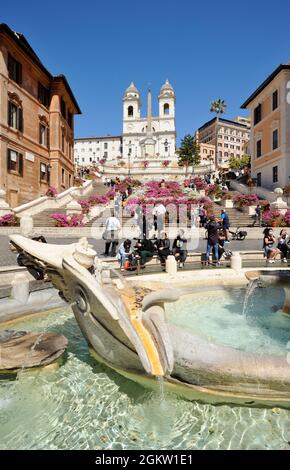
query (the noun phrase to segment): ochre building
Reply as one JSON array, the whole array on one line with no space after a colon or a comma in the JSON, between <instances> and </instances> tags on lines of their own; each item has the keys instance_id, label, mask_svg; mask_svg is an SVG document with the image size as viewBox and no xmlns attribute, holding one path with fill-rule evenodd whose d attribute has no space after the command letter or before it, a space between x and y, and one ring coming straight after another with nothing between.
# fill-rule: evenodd
<instances>
[{"instance_id":1,"label":"ochre building","mask_svg":"<svg viewBox=\"0 0 290 470\"><path fill-rule=\"evenodd\" d=\"M64 75L53 76L44 66L23 35L12 31L6 24L0 24L0 178L0 188L6 190L7 200L12 208L29 201L41 195L45 194L49 186L53 186L60 192L72 185L74 170L73 148L74 142L74 115L82 113Z\"/></svg>"}]
</instances>

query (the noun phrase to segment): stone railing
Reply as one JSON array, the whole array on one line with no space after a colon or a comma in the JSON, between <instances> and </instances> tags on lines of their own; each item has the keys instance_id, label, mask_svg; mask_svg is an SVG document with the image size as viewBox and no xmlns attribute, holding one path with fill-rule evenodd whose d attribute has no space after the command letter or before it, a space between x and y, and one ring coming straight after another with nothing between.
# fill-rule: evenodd
<instances>
[{"instance_id":1,"label":"stone railing","mask_svg":"<svg viewBox=\"0 0 290 470\"><path fill-rule=\"evenodd\" d=\"M148 166L145 169L141 162L136 163L132 163L129 169L128 163L124 166L114 165L104 165L103 177L109 177L114 176L117 174L120 176L126 176L130 173L131 176L141 176L146 179L150 177L159 176L160 178L164 176L181 177L189 177L193 175L202 175L209 172L213 169L209 165L205 165L194 168L194 172L192 172L192 168L193 167L189 166L187 172L185 167L179 167L175 162L166 167L161 164L160 165L160 161L150 161Z\"/></svg>"},{"instance_id":2,"label":"stone railing","mask_svg":"<svg viewBox=\"0 0 290 470\"><path fill-rule=\"evenodd\" d=\"M20 218L24 216L32 216L37 214L45 210L52 209L56 209L56 210L65 206L78 197L85 196L90 193L93 187L94 180L87 180L82 187L72 187L62 192L55 197L42 196L28 203L19 206L13 209L16 216Z\"/></svg>"},{"instance_id":3,"label":"stone railing","mask_svg":"<svg viewBox=\"0 0 290 470\"><path fill-rule=\"evenodd\" d=\"M235 180L230 180L231 189L238 191L243 194L248 194L252 193L257 194L259 198L267 200L271 203L271 202L275 202L277 198L277 194L273 191L267 190L266 188L258 187L250 187ZM286 197L282 197L284 198L282 199L286 201Z\"/></svg>"}]
</instances>

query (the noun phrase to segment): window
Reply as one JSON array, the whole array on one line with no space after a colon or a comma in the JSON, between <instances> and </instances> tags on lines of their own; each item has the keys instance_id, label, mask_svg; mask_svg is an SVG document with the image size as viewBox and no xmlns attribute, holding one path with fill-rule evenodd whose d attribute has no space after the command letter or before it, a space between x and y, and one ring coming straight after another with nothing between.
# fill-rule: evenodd
<instances>
[{"instance_id":1,"label":"window","mask_svg":"<svg viewBox=\"0 0 290 470\"><path fill-rule=\"evenodd\" d=\"M272 109L273 111L278 108L278 90L276 90L272 95Z\"/></svg>"},{"instance_id":2,"label":"window","mask_svg":"<svg viewBox=\"0 0 290 470\"><path fill-rule=\"evenodd\" d=\"M262 119L262 106L260 103L254 110L254 125L258 124Z\"/></svg>"},{"instance_id":3,"label":"window","mask_svg":"<svg viewBox=\"0 0 290 470\"><path fill-rule=\"evenodd\" d=\"M235 140L232 136L230 140L234 142Z\"/></svg>"},{"instance_id":4,"label":"window","mask_svg":"<svg viewBox=\"0 0 290 470\"><path fill-rule=\"evenodd\" d=\"M69 110L68 113L68 124L71 129L72 129L73 125L73 115Z\"/></svg>"},{"instance_id":5,"label":"window","mask_svg":"<svg viewBox=\"0 0 290 470\"><path fill-rule=\"evenodd\" d=\"M258 173L257 174L257 187L261 187L261 172L260 172Z\"/></svg>"},{"instance_id":6,"label":"window","mask_svg":"<svg viewBox=\"0 0 290 470\"><path fill-rule=\"evenodd\" d=\"M233 149L236 147L234 145L230 145L230 148Z\"/></svg>"},{"instance_id":7,"label":"window","mask_svg":"<svg viewBox=\"0 0 290 470\"><path fill-rule=\"evenodd\" d=\"M66 170L62 169L62 174L61 178L62 184L65 184L65 171Z\"/></svg>"},{"instance_id":8,"label":"window","mask_svg":"<svg viewBox=\"0 0 290 470\"><path fill-rule=\"evenodd\" d=\"M218 143L218 146L222 147L222 143Z\"/></svg>"},{"instance_id":9,"label":"window","mask_svg":"<svg viewBox=\"0 0 290 470\"><path fill-rule=\"evenodd\" d=\"M277 129L273 131L272 138L272 149L274 150L278 148L278 129Z\"/></svg>"},{"instance_id":10,"label":"window","mask_svg":"<svg viewBox=\"0 0 290 470\"><path fill-rule=\"evenodd\" d=\"M61 142L61 149L64 154L65 151L65 135L63 130L62 129Z\"/></svg>"},{"instance_id":11,"label":"window","mask_svg":"<svg viewBox=\"0 0 290 470\"><path fill-rule=\"evenodd\" d=\"M109 153L105 151L104 154L104 158L107 158L108 154Z\"/></svg>"},{"instance_id":12,"label":"window","mask_svg":"<svg viewBox=\"0 0 290 470\"><path fill-rule=\"evenodd\" d=\"M227 148L229 147L229 144L224 144L224 147Z\"/></svg>"},{"instance_id":13,"label":"window","mask_svg":"<svg viewBox=\"0 0 290 470\"><path fill-rule=\"evenodd\" d=\"M49 183L49 172L48 165L44 164L45 163L40 163L40 179L41 181Z\"/></svg>"},{"instance_id":14,"label":"window","mask_svg":"<svg viewBox=\"0 0 290 470\"><path fill-rule=\"evenodd\" d=\"M226 157L228 157L228 152L225 152L224 155Z\"/></svg>"},{"instance_id":15,"label":"window","mask_svg":"<svg viewBox=\"0 0 290 470\"><path fill-rule=\"evenodd\" d=\"M23 113L22 108L18 106L14 103L10 101L8 103L8 125L13 128L23 132Z\"/></svg>"},{"instance_id":16,"label":"window","mask_svg":"<svg viewBox=\"0 0 290 470\"><path fill-rule=\"evenodd\" d=\"M165 153L168 152L168 148L169 147L165 146Z\"/></svg>"},{"instance_id":17,"label":"window","mask_svg":"<svg viewBox=\"0 0 290 470\"><path fill-rule=\"evenodd\" d=\"M63 98L61 98L61 112L62 116L66 119L66 106L65 102Z\"/></svg>"},{"instance_id":18,"label":"window","mask_svg":"<svg viewBox=\"0 0 290 470\"><path fill-rule=\"evenodd\" d=\"M240 150L240 146L236 146L236 150Z\"/></svg>"},{"instance_id":19,"label":"window","mask_svg":"<svg viewBox=\"0 0 290 470\"><path fill-rule=\"evenodd\" d=\"M207 154L207 149L203 149L203 153L206 154Z\"/></svg>"},{"instance_id":20,"label":"window","mask_svg":"<svg viewBox=\"0 0 290 470\"><path fill-rule=\"evenodd\" d=\"M224 139L227 140L228 140L228 136L224 136Z\"/></svg>"},{"instance_id":21,"label":"window","mask_svg":"<svg viewBox=\"0 0 290 470\"><path fill-rule=\"evenodd\" d=\"M71 187L71 174L69 174L69 187Z\"/></svg>"},{"instance_id":22,"label":"window","mask_svg":"<svg viewBox=\"0 0 290 470\"><path fill-rule=\"evenodd\" d=\"M89 161L92 162L92 157L91 158L90 156Z\"/></svg>"},{"instance_id":23,"label":"window","mask_svg":"<svg viewBox=\"0 0 290 470\"><path fill-rule=\"evenodd\" d=\"M10 149L8 149L7 152L7 168L8 172L11 172L16 174L20 176L23 176L23 155L20 153Z\"/></svg>"},{"instance_id":24,"label":"window","mask_svg":"<svg viewBox=\"0 0 290 470\"><path fill-rule=\"evenodd\" d=\"M273 170L273 183L277 183L278 181L278 166L274 166L272 170Z\"/></svg>"},{"instance_id":25,"label":"window","mask_svg":"<svg viewBox=\"0 0 290 470\"><path fill-rule=\"evenodd\" d=\"M107 149L108 147L108 143L105 142L104 145L104 149Z\"/></svg>"},{"instance_id":26,"label":"window","mask_svg":"<svg viewBox=\"0 0 290 470\"><path fill-rule=\"evenodd\" d=\"M48 140L47 138L48 134L48 130L46 126L40 123L39 126L39 141L40 145L48 146Z\"/></svg>"},{"instance_id":27,"label":"window","mask_svg":"<svg viewBox=\"0 0 290 470\"><path fill-rule=\"evenodd\" d=\"M165 115L169 115L169 104L167 103L165 103L163 107L164 116Z\"/></svg>"},{"instance_id":28,"label":"window","mask_svg":"<svg viewBox=\"0 0 290 470\"><path fill-rule=\"evenodd\" d=\"M85 162L85 158L83 156L82 160L83 164Z\"/></svg>"},{"instance_id":29,"label":"window","mask_svg":"<svg viewBox=\"0 0 290 470\"><path fill-rule=\"evenodd\" d=\"M44 106L48 108L49 106L50 98L50 94L49 89L45 88L39 81L38 83L38 99Z\"/></svg>"},{"instance_id":30,"label":"window","mask_svg":"<svg viewBox=\"0 0 290 470\"><path fill-rule=\"evenodd\" d=\"M262 153L262 149L261 144L262 146L262 141L260 140L259 139L256 143L256 156L257 158L261 157Z\"/></svg>"},{"instance_id":31,"label":"window","mask_svg":"<svg viewBox=\"0 0 290 470\"><path fill-rule=\"evenodd\" d=\"M133 117L133 106L129 106L128 109L128 117Z\"/></svg>"},{"instance_id":32,"label":"window","mask_svg":"<svg viewBox=\"0 0 290 470\"><path fill-rule=\"evenodd\" d=\"M15 59L9 54L8 55L8 72L9 78L15 81L16 83L21 84L22 82L22 64Z\"/></svg>"}]
</instances>

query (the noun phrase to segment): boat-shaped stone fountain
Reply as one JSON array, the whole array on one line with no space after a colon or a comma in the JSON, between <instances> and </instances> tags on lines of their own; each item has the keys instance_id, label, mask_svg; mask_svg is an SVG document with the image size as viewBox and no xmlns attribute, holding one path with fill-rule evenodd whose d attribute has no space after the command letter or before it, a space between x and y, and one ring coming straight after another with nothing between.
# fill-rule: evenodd
<instances>
[{"instance_id":1,"label":"boat-shaped stone fountain","mask_svg":"<svg viewBox=\"0 0 290 470\"><path fill-rule=\"evenodd\" d=\"M119 279L112 280L100 262L96 262L95 253L85 239L71 245L60 245L42 244L19 235L12 235L11 240L17 250L27 252L37 267L41 266L59 291L62 298L70 304L80 328L96 358L121 374L145 386L153 387L157 385L156 377L163 377L166 389L189 399L218 404L226 403L253 406L275 406L290 407L290 366L285 357L254 354L214 343L171 322L166 318L164 303L177 301L180 297L189 292L188 288L170 288L155 291L145 295L141 303L133 283L127 285ZM93 263L95 263L95 273L91 275Z\"/></svg>"}]
</instances>

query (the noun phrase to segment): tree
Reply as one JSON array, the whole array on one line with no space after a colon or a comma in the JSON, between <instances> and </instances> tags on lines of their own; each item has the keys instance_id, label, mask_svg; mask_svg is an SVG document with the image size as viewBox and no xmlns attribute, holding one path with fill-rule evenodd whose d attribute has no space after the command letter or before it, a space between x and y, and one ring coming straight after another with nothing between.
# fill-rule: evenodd
<instances>
[{"instance_id":1,"label":"tree","mask_svg":"<svg viewBox=\"0 0 290 470\"><path fill-rule=\"evenodd\" d=\"M251 158L249 155L245 155L241 157L231 157L229 160L229 167L233 170L238 170L246 166L249 166L250 164Z\"/></svg>"},{"instance_id":2,"label":"tree","mask_svg":"<svg viewBox=\"0 0 290 470\"><path fill-rule=\"evenodd\" d=\"M186 175L188 172L188 167L191 165L198 165L200 162L200 148L198 143L192 135L188 134L181 140L180 148L177 150L178 158L178 165L186 167Z\"/></svg>"},{"instance_id":3,"label":"tree","mask_svg":"<svg viewBox=\"0 0 290 470\"><path fill-rule=\"evenodd\" d=\"M217 117L218 120L220 116L223 112L224 114L227 106L224 100L218 99L211 102L210 111L216 113Z\"/></svg>"}]
</instances>

